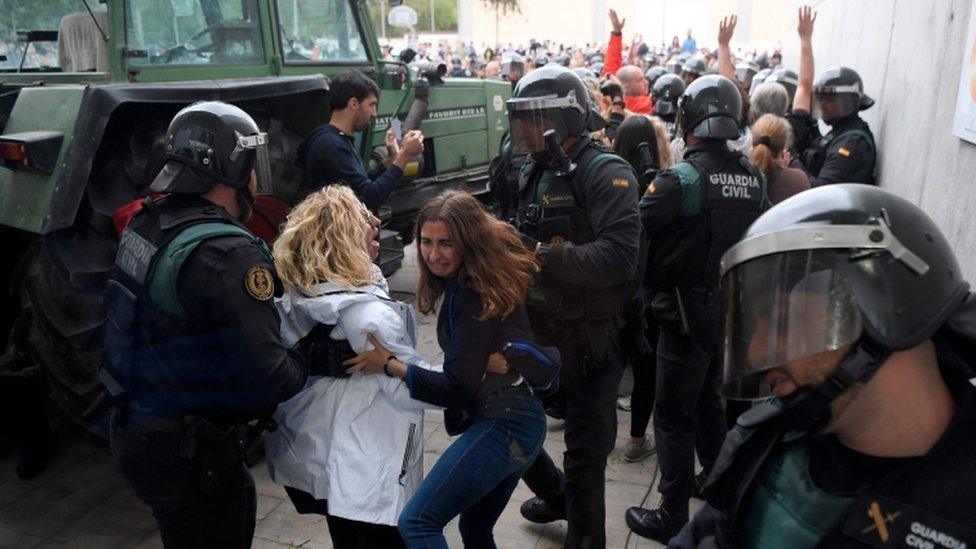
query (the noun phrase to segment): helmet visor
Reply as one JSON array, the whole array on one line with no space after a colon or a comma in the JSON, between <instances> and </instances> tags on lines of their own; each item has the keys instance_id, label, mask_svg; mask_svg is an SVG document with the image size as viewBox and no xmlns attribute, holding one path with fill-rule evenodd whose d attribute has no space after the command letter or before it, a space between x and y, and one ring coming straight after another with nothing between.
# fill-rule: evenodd
<instances>
[{"instance_id":1,"label":"helmet visor","mask_svg":"<svg viewBox=\"0 0 976 549\"><path fill-rule=\"evenodd\" d=\"M825 249L792 251L759 257L735 266L725 275L725 355L722 394L728 398L746 400L764 398L773 393L766 374L772 369L801 367L825 354L852 345L862 334L862 317L846 274L851 256L836 250Z\"/></svg>"},{"instance_id":2,"label":"helmet visor","mask_svg":"<svg viewBox=\"0 0 976 549\"><path fill-rule=\"evenodd\" d=\"M540 153L546 150L546 145L544 135L547 130L555 130L560 142L567 136L560 112L554 109L514 111L510 109L509 116L512 154L517 155Z\"/></svg>"},{"instance_id":3,"label":"helmet visor","mask_svg":"<svg viewBox=\"0 0 976 549\"><path fill-rule=\"evenodd\" d=\"M856 93L835 91L834 89L818 87L814 89L813 100L813 109L812 116L816 119L820 119L826 121L843 119L855 113L859 110L859 95Z\"/></svg>"},{"instance_id":4,"label":"helmet visor","mask_svg":"<svg viewBox=\"0 0 976 549\"><path fill-rule=\"evenodd\" d=\"M235 131L236 145L231 155L231 162L235 159L238 154L242 154L245 151L254 151L255 157L254 169L257 176L257 194L273 194L273 187L271 169L268 148L269 141L267 133L261 132L247 136Z\"/></svg>"}]
</instances>

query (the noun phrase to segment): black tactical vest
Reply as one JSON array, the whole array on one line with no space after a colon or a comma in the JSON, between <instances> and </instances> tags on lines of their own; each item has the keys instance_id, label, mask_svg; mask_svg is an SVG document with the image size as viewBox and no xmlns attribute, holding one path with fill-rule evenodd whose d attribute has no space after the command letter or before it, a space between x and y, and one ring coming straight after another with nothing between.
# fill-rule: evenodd
<instances>
[{"instance_id":1,"label":"black tactical vest","mask_svg":"<svg viewBox=\"0 0 976 549\"><path fill-rule=\"evenodd\" d=\"M874 176L875 166L877 160L876 145L874 137L868 125L858 117L853 123L834 128L826 135L814 140L810 148L805 151L801 159L811 173L817 175L822 169L826 159L827 150L840 138L854 135L862 137L869 144L872 154L871 159L863 159L857 170L846 179L852 182L858 182L875 185L876 183Z\"/></svg>"},{"instance_id":2,"label":"black tactical vest","mask_svg":"<svg viewBox=\"0 0 976 549\"><path fill-rule=\"evenodd\" d=\"M146 199L140 212L136 214L121 236L116 256L116 275L108 283L105 296L108 319L106 329L103 366L99 377L114 399L126 401L135 386L157 387L168 381L167 377L172 374L170 366L166 361L169 353L157 348L159 344L150 334L150 326L154 324L180 325L184 321L179 313L154 301L150 296L150 287L157 270L158 263L167 245L191 227L207 225L204 238L237 234L259 240L240 225L221 213L217 207L197 197L171 195L157 201ZM164 269L180 269L181 261L177 264L166 265Z\"/></svg>"},{"instance_id":3,"label":"black tactical vest","mask_svg":"<svg viewBox=\"0 0 976 549\"><path fill-rule=\"evenodd\" d=\"M517 215L517 224L521 232L545 244L554 245L570 242L575 245L587 244L596 240L596 233L590 222L581 190L594 182L592 176L597 173L599 165L609 162L627 163L600 144L588 142L572 160L578 165L572 174L562 177L556 175L553 171L535 163L529 163L523 170L519 187L522 194L521 207ZM542 308L559 320L600 320L614 317L632 294L627 296L629 284L604 289L592 288L554 282L543 275L542 281L529 291L526 306Z\"/></svg>"},{"instance_id":4,"label":"black tactical vest","mask_svg":"<svg viewBox=\"0 0 976 549\"><path fill-rule=\"evenodd\" d=\"M682 209L670 232L663 236L664 240L654 260L661 289L670 287L712 289L719 287L720 260L723 254L739 240L749 226L768 207L765 180L760 171L739 152L708 150L691 154L671 169L679 176L683 196Z\"/></svg>"}]
</instances>

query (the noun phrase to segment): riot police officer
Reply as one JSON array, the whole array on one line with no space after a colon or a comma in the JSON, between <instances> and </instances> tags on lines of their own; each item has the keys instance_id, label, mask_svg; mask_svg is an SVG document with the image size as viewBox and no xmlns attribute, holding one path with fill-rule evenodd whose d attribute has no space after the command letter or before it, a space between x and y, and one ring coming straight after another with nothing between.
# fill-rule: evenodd
<instances>
[{"instance_id":1,"label":"riot police officer","mask_svg":"<svg viewBox=\"0 0 976 549\"><path fill-rule=\"evenodd\" d=\"M815 141L812 147L802 153L802 163L808 173L812 187L833 183L846 182L875 183L876 146L874 137L867 123L859 116L858 112L870 108L875 101L864 93L862 81L857 72L844 66L828 70L820 76L813 89L813 118L818 118L831 127L831 132Z\"/></svg>"},{"instance_id":2,"label":"riot police officer","mask_svg":"<svg viewBox=\"0 0 976 549\"><path fill-rule=\"evenodd\" d=\"M788 110L792 110L795 96L798 84L798 77L797 73L788 69L783 68L773 71L763 82L775 82L783 86L787 91L789 98L789 105Z\"/></svg>"},{"instance_id":3,"label":"riot police officer","mask_svg":"<svg viewBox=\"0 0 976 549\"><path fill-rule=\"evenodd\" d=\"M701 76L707 74L707 67L704 59L696 56L688 59L683 65L681 71L681 76L686 87L690 85L694 81Z\"/></svg>"},{"instance_id":4,"label":"riot police officer","mask_svg":"<svg viewBox=\"0 0 976 549\"><path fill-rule=\"evenodd\" d=\"M745 61L741 61L735 65L734 70L737 83L745 90L749 90L751 87L752 81L757 72L757 70L754 64Z\"/></svg>"},{"instance_id":5,"label":"riot police officer","mask_svg":"<svg viewBox=\"0 0 976 549\"><path fill-rule=\"evenodd\" d=\"M119 467L140 498L151 507L166 547L249 547L253 535L256 503L254 484L242 460L249 420L267 415L302 388L308 376L302 359L282 346L273 298L279 288L269 249L241 224L249 216L255 193L271 189L266 135L241 108L218 102L200 102L180 110L165 134L166 162L149 188L163 197L146 200L121 236L116 258L117 273L109 283L105 300L108 311L104 366L99 376L116 404L111 427L112 450Z\"/></svg>"},{"instance_id":6,"label":"riot police officer","mask_svg":"<svg viewBox=\"0 0 976 549\"><path fill-rule=\"evenodd\" d=\"M882 189L866 185L840 184L807 191L769 210L722 259L727 308L725 380L722 391L731 398L754 399L771 396L742 417L728 437L705 489L707 502L670 547L970 547L976 543L976 389L969 381L976 373L976 303L949 244L934 222L915 205Z\"/></svg>"},{"instance_id":7,"label":"riot police officer","mask_svg":"<svg viewBox=\"0 0 976 549\"><path fill-rule=\"evenodd\" d=\"M664 122L669 138L673 139L676 135L676 117L678 110L678 102L684 93L685 89L684 81L678 75L670 74L664 74L657 79L652 89L651 95L654 102L654 113Z\"/></svg>"},{"instance_id":8,"label":"riot police officer","mask_svg":"<svg viewBox=\"0 0 976 549\"><path fill-rule=\"evenodd\" d=\"M724 413L717 391L720 382L722 305L719 293L719 260L722 254L737 241L766 205L765 183L761 173L739 152L728 149L727 140L738 138L742 96L735 82L718 75L708 75L695 80L679 101L679 129L688 147L683 161L660 174L648 188L640 203L640 214L647 237L658 249L648 263L654 270L658 290L652 300L652 311L661 328L657 346L657 390L654 414L656 440L661 473L662 506L654 511L634 506L627 511L626 522L635 533L665 543L688 521L689 499L697 491L694 473L695 449L706 473L715 461L726 432Z\"/></svg>"},{"instance_id":9,"label":"riot police officer","mask_svg":"<svg viewBox=\"0 0 976 549\"><path fill-rule=\"evenodd\" d=\"M663 75L668 73L667 69L661 66L653 66L645 71L645 77L648 82L649 89L653 89L655 82Z\"/></svg>"},{"instance_id":10,"label":"riot police officer","mask_svg":"<svg viewBox=\"0 0 976 549\"><path fill-rule=\"evenodd\" d=\"M618 345L622 311L636 287L640 232L637 205L638 188L632 168L625 161L588 137L592 116L585 86L575 73L556 64L550 64L523 77L508 104L513 151L531 155L521 175L516 224L528 248L534 249L541 268L540 280L527 297L526 306L534 332L541 344L558 346L564 361L559 381L565 394L566 434L565 477L544 451L522 478L538 496L524 503L521 512L529 521L544 522L568 518L567 547L604 547L606 542L604 487L606 459L614 447L616 431L615 401L623 367Z\"/></svg>"},{"instance_id":11,"label":"riot police officer","mask_svg":"<svg viewBox=\"0 0 976 549\"><path fill-rule=\"evenodd\" d=\"M753 76L749 89L749 94L751 95L759 85L763 83L766 79L773 71L769 68L765 68L760 70Z\"/></svg>"}]
</instances>

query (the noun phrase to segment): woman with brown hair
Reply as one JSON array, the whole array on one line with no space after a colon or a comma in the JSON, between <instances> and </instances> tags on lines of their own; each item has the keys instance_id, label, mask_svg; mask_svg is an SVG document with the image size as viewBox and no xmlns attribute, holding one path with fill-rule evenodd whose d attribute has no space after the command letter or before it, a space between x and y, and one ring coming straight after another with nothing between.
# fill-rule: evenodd
<instances>
[{"instance_id":1,"label":"woman with brown hair","mask_svg":"<svg viewBox=\"0 0 976 549\"><path fill-rule=\"evenodd\" d=\"M546 433L545 413L522 376L513 370L504 375L485 376L488 354L500 350L509 342L531 340L531 331L523 303L538 269L533 256L510 226L490 216L476 199L464 192L449 191L432 200L419 212L416 227L420 272L417 304L422 312L431 313L440 299L437 331L439 343L444 352L443 373L421 369L374 342L374 349L349 361L351 371L378 373L405 379L412 398L445 407L445 425L451 435L462 435L444 452L401 514L398 525L408 547L447 547L443 534L445 525L460 513L459 527L465 546L494 547L492 529L526 468L532 463L541 448Z\"/></svg>"},{"instance_id":2,"label":"woman with brown hair","mask_svg":"<svg viewBox=\"0 0 976 549\"><path fill-rule=\"evenodd\" d=\"M790 123L784 118L773 114L765 114L756 121L752 129L753 140L749 160L761 170L766 178L768 195L772 204L776 204L795 194L810 188L809 180L802 170L789 167L790 160L789 147L792 139Z\"/></svg>"}]
</instances>

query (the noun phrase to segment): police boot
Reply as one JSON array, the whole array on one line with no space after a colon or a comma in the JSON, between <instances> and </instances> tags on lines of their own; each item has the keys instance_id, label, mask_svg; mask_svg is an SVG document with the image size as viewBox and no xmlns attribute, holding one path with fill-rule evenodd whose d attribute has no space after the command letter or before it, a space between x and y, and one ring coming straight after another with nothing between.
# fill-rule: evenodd
<instances>
[{"instance_id":1,"label":"police boot","mask_svg":"<svg viewBox=\"0 0 976 549\"><path fill-rule=\"evenodd\" d=\"M554 501L547 500L540 497L533 497L522 504L520 508L521 515L527 520L534 523L543 524L549 523L558 520L565 520L567 517L564 498L560 498Z\"/></svg>"},{"instance_id":2,"label":"police boot","mask_svg":"<svg viewBox=\"0 0 976 549\"><path fill-rule=\"evenodd\" d=\"M666 497L660 508L652 510L639 507L632 507L627 510L625 517L626 522L631 531L643 537L651 539L666 545L672 537L678 534L683 527L688 522L687 503L683 506L684 512L681 512L681 506L669 501Z\"/></svg>"}]
</instances>

